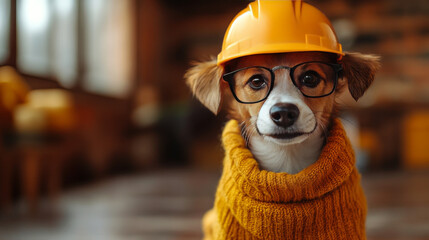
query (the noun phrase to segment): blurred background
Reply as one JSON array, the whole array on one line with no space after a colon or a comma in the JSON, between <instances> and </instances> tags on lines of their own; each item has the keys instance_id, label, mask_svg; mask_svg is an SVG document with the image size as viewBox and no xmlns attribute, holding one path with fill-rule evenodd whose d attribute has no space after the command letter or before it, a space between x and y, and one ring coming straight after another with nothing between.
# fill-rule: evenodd
<instances>
[{"instance_id":1,"label":"blurred background","mask_svg":"<svg viewBox=\"0 0 429 240\"><path fill-rule=\"evenodd\" d=\"M0 239L202 239L200 218L212 206L223 155L219 137L226 117L216 117L194 100L184 82L183 75L193 60L206 60L220 52L224 32L234 16L250 2L245 0L220 0L214 1L176 0L0 0ZM368 239L429 239L429 42L429 3L425 0L313 0L308 2L322 10L331 19L344 50L378 54L382 57L382 68L370 89L357 104L346 93L340 100L343 106L342 118L356 151L358 167L363 174L363 185L368 199L369 211L367 223Z\"/></svg>"}]
</instances>

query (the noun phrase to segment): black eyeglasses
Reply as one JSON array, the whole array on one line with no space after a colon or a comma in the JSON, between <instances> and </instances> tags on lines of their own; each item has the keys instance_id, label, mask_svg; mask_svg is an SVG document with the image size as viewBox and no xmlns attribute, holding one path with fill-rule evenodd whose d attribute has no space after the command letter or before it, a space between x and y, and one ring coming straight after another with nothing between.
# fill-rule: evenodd
<instances>
[{"instance_id":1,"label":"black eyeglasses","mask_svg":"<svg viewBox=\"0 0 429 240\"><path fill-rule=\"evenodd\" d=\"M270 93L274 85L275 76L274 71L281 69L288 69L293 83L301 92L305 96L311 98L319 98L327 96L333 93L336 87L339 75L342 70L341 64L337 64L314 61L309 62L304 62L292 67L282 66L277 66L271 69L261 66L254 66L242 68L225 74L223 75L223 79L228 83L235 98L238 102L248 104L257 103L265 100Z\"/></svg>"}]
</instances>

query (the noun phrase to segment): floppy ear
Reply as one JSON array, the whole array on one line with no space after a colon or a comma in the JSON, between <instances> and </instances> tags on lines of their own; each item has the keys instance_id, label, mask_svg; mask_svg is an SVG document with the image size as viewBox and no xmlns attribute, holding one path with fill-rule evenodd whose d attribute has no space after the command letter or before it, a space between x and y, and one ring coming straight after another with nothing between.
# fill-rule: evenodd
<instances>
[{"instance_id":1,"label":"floppy ear","mask_svg":"<svg viewBox=\"0 0 429 240\"><path fill-rule=\"evenodd\" d=\"M216 115L220 109L221 97L221 91L220 82L222 75L223 69L217 65L216 59L211 61L201 62L195 62L191 68L186 72L185 76L187 84L190 88L192 92L201 103Z\"/></svg>"},{"instance_id":2,"label":"floppy ear","mask_svg":"<svg viewBox=\"0 0 429 240\"><path fill-rule=\"evenodd\" d=\"M375 72L380 68L380 58L379 56L363 54L359 53L346 53L341 60L343 64L343 72L344 76L347 80L349 90L353 98L357 101L361 97L371 84L373 81L375 76Z\"/></svg>"}]
</instances>

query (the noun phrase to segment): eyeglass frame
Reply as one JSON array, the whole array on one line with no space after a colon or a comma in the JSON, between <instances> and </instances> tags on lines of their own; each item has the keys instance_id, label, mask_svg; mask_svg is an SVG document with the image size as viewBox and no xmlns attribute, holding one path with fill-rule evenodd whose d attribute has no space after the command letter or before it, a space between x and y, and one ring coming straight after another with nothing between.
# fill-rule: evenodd
<instances>
[{"instance_id":1,"label":"eyeglass frame","mask_svg":"<svg viewBox=\"0 0 429 240\"><path fill-rule=\"evenodd\" d=\"M291 67L279 65L274 67L271 69L267 67L261 66L254 66L246 67L232 71L222 75L222 79L227 82L234 97L239 103L248 104L252 104L261 102L266 100L270 94L273 88L275 80L275 75L274 71L281 69L285 69L289 70L290 78L295 87L299 89L302 95L309 98L320 98L328 96L332 94L335 90L338 82L339 74L343 69L342 65L337 63L328 63L320 61L309 61L307 62L303 62ZM319 96L309 96L302 92L297 85L293 76L295 69L300 66L309 63L322 63L330 66L334 69L335 73L335 77L333 89L329 93ZM265 97L260 100L252 102L244 102L239 99L236 94L232 82L231 84L232 78L228 79L228 76L234 75L236 73L243 70L249 69L251 68L261 68L266 70L270 72L272 80L270 88L267 93Z\"/></svg>"}]
</instances>

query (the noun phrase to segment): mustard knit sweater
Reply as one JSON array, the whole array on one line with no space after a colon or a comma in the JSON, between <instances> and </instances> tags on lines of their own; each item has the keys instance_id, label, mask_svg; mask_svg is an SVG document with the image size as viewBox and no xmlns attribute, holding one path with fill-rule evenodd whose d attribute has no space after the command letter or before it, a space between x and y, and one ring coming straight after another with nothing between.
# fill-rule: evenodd
<instances>
[{"instance_id":1,"label":"mustard knit sweater","mask_svg":"<svg viewBox=\"0 0 429 240\"><path fill-rule=\"evenodd\" d=\"M266 240L295 239L366 239L365 231L366 201L360 183L360 177L355 166L355 159L351 145L339 120L335 120L328 137L325 145L317 162L297 174L277 173L261 170L241 135L237 121L231 120L225 127L222 137L225 153L223 174L218 185L215 201L214 208L205 214L203 221L205 240L217 239L262 239Z\"/></svg>"}]
</instances>

